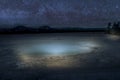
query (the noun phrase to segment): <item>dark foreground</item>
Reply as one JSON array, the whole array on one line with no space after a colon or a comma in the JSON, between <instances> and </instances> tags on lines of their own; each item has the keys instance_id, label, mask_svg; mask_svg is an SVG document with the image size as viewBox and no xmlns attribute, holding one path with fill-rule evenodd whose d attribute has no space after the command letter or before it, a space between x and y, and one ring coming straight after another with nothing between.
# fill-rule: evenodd
<instances>
[{"instance_id":1,"label":"dark foreground","mask_svg":"<svg viewBox=\"0 0 120 80\"><path fill-rule=\"evenodd\" d=\"M120 49L120 45L119 40L120 42L119 36L110 36L103 34L80 34L76 33L78 34L50 34L26 35L0 35L0 80L120 80L120 52L119 47ZM29 53L27 56L23 54L22 58L20 57L19 52L16 52L17 49L23 47L32 43L33 44L35 43L40 44L44 42L50 42L48 41L53 42L65 42L63 43L69 42L73 44L77 44L74 42L91 41L95 42L102 46L96 48L96 46L94 51L83 54L75 54L62 56L55 56L44 58L43 56L39 55L30 56ZM42 59L43 61L40 60ZM22 61L22 65L21 63Z\"/></svg>"}]
</instances>

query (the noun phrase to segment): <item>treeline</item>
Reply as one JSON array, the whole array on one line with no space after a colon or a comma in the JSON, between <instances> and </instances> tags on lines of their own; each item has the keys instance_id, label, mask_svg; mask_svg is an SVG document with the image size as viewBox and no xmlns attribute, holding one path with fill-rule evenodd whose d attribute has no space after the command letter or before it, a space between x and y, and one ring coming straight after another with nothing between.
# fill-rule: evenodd
<instances>
[{"instance_id":1,"label":"treeline","mask_svg":"<svg viewBox=\"0 0 120 80\"><path fill-rule=\"evenodd\" d=\"M112 34L120 34L120 22L118 21L119 22L115 22L113 23L109 22L107 28L107 33Z\"/></svg>"}]
</instances>

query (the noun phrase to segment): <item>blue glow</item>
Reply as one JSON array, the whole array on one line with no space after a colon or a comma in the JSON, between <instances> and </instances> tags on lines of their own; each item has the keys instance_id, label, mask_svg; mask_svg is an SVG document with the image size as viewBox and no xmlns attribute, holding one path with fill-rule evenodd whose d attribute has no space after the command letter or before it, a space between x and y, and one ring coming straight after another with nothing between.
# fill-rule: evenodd
<instances>
[{"instance_id":1,"label":"blue glow","mask_svg":"<svg viewBox=\"0 0 120 80\"><path fill-rule=\"evenodd\" d=\"M55 55L53 56L60 55L66 55L79 53L80 54L85 53L89 53L93 51L97 46L98 48L98 45L92 42L79 42L81 43L74 44L70 43L72 44L62 43L45 43L29 46L25 47L21 50L22 52L23 53L32 54L47 55Z\"/></svg>"}]
</instances>

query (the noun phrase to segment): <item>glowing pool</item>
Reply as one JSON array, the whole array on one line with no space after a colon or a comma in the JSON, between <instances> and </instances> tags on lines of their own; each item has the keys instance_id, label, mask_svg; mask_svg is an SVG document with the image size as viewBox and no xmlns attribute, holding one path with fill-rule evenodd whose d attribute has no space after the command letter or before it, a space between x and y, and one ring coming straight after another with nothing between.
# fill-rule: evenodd
<instances>
[{"instance_id":1,"label":"glowing pool","mask_svg":"<svg viewBox=\"0 0 120 80\"><path fill-rule=\"evenodd\" d=\"M94 42L93 42L87 41L89 42L79 42L75 43L77 42L71 43L61 43L57 42L53 43L55 42L51 43L47 43L35 44L30 46L26 46L19 48L21 50L19 52L22 54L26 54L31 55L29 54L34 55L42 55L46 56L44 55L58 56L63 55L76 54L89 53L93 51L99 47L99 45Z\"/></svg>"}]
</instances>

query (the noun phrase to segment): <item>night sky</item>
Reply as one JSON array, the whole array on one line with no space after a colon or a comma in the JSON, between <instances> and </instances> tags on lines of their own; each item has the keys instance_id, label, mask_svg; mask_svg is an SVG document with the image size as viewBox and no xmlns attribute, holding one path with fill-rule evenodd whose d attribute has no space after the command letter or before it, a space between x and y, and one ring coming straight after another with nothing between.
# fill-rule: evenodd
<instances>
[{"instance_id":1,"label":"night sky","mask_svg":"<svg viewBox=\"0 0 120 80\"><path fill-rule=\"evenodd\" d=\"M34 26L48 25L56 27L105 27L108 22L110 21L112 22L120 20L120 0L0 0L0 25L6 25L8 26L21 24L19 25Z\"/></svg>"}]
</instances>

